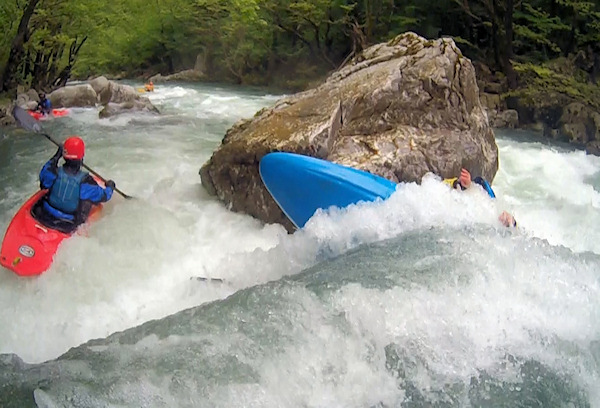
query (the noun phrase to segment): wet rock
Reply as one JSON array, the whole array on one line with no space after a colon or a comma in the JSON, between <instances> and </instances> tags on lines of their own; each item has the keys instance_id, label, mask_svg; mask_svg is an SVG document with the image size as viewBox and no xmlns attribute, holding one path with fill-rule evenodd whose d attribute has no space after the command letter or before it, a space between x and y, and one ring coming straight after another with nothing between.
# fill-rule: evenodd
<instances>
[{"instance_id":1,"label":"wet rock","mask_svg":"<svg viewBox=\"0 0 600 408\"><path fill-rule=\"evenodd\" d=\"M158 109L151 104L147 98L139 98L141 99L127 101L119 103L110 102L104 106L99 113L99 118L106 118L118 115L123 113L140 112L159 113Z\"/></svg>"},{"instance_id":2,"label":"wet rock","mask_svg":"<svg viewBox=\"0 0 600 408\"><path fill-rule=\"evenodd\" d=\"M432 172L443 177L457 176L462 166L489 180L493 179L498 167L498 152L493 133L480 100L473 66L450 38L429 41L413 33L405 33L389 41L366 49L346 66L334 73L319 87L279 100L272 108L260 110L252 119L241 121L228 130L220 146L200 171L202 183L210 194L215 195L233 210L250 214L266 222L279 222L291 229L290 224L264 187L258 172L258 162L270 151L286 151L310 155L381 175L395 182L420 181L425 173Z\"/></svg>"},{"instance_id":3,"label":"wet rock","mask_svg":"<svg viewBox=\"0 0 600 408\"><path fill-rule=\"evenodd\" d=\"M81 85L66 86L58 89L47 95L47 96L51 103L53 108L85 107L95 107L97 102L97 95L96 93L90 84L79 84Z\"/></svg>"},{"instance_id":4,"label":"wet rock","mask_svg":"<svg viewBox=\"0 0 600 408\"><path fill-rule=\"evenodd\" d=\"M519 119L518 112L515 110L509 109L496 113L493 118L494 119L490 118L490 125L495 128L506 128L513 129L518 127L519 123Z\"/></svg>"}]
</instances>

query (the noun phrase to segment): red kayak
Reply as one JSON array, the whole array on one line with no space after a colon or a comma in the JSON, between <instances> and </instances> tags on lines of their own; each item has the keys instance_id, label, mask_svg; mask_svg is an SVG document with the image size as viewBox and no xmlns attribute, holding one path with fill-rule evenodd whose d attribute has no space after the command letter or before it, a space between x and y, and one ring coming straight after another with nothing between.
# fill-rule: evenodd
<instances>
[{"instance_id":1,"label":"red kayak","mask_svg":"<svg viewBox=\"0 0 600 408\"><path fill-rule=\"evenodd\" d=\"M59 108L57 109L52 109L51 114L52 115L46 115L41 112L37 111L28 110L28 113L37 120L43 120L53 116L56 117L64 116L69 114L70 110L66 108Z\"/></svg>"},{"instance_id":2,"label":"red kayak","mask_svg":"<svg viewBox=\"0 0 600 408\"><path fill-rule=\"evenodd\" d=\"M33 215L36 203L46 194L47 190L40 190L25 202L13 218L5 234L0 253L0 265L21 276L33 276L42 274L51 266L55 254L63 240L73 235L78 230L68 233L53 229L36 220ZM92 206L87 222L97 219L100 214L102 204Z\"/></svg>"}]
</instances>

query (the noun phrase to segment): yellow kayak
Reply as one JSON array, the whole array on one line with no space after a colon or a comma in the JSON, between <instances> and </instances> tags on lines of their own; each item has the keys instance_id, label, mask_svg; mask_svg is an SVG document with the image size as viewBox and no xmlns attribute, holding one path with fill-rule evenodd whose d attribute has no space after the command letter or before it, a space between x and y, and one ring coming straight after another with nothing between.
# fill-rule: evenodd
<instances>
[{"instance_id":1,"label":"yellow kayak","mask_svg":"<svg viewBox=\"0 0 600 408\"><path fill-rule=\"evenodd\" d=\"M153 92L154 90L154 85L152 84L148 84L143 87L137 88L137 91L141 93L149 92Z\"/></svg>"}]
</instances>

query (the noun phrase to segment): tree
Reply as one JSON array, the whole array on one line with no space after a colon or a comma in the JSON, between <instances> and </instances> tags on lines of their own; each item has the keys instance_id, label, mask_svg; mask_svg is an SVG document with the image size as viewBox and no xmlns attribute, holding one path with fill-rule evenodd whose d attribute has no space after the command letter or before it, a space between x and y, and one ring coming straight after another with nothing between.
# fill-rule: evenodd
<instances>
[{"instance_id":1,"label":"tree","mask_svg":"<svg viewBox=\"0 0 600 408\"><path fill-rule=\"evenodd\" d=\"M29 23L40 0L29 0L24 10L18 26L17 32L12 42L9 57L3 73L0 77L0 92L12 93L16 90L18 83L22 81L22 78L17 78L17 72L19 67L22 63L25 52L24 46L29 39L30 34L29 27Z\"/></svg>"}]
</instances>

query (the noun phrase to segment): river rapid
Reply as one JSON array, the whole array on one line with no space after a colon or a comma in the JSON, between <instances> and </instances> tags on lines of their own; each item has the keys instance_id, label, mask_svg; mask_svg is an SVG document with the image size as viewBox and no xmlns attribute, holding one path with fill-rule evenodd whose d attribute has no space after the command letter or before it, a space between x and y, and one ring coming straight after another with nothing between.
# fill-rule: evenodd
<instances>
[{"instance_id":1,"label":"river rapid","mask_svg":"<svg viewBox=\"0 0 600 408\"><path fill-rule=\"evenodd\" d=\"M317 214L304 229L290 235L280 225L266 225L248 216L232 212L203 189L198 173L233 123L273 104L280 96L262 90L211 85L161 84L148 96L161 112L160 116L140 113L99 120L97 109L73 109L71 115L41 122L45 132L60 140L77 133L86 141L86 164L136 199L128 201L117 195L105 206L103 217L61 245L51 268L38 278L22 278L0 268L0 407L318 407L543 406L600 407L600 191L600 158L573 149L540 141L536 134L517 131L496 131L501 166L492 185L498 198L493 201L480 191L461 193L449 189L434 176L426 176L420 184L402 184L390 199ZM38 187L38 171L56 149L46 138L14 128L0 128L0 234L4 233L17 209ZM504 229L496 219L502 209L514 214L520 226L515 230Z\"/></svg>"}]
</instances>

